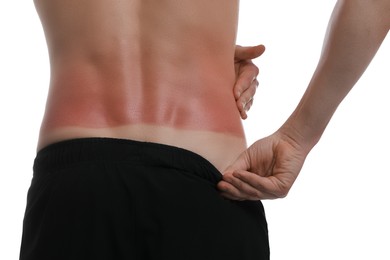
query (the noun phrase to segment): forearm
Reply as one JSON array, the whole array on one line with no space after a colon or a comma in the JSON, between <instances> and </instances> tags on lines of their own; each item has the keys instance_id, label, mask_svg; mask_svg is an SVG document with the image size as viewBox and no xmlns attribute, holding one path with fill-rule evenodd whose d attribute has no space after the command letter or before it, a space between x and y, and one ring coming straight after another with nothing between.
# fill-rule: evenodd
<instances>
[{"instance_id":1,"label":"forearm","mask_svg":"<svg viewBox=\"0 0 390 260\"><path fill-rule=\"evenodd\" d=\"M290 133L297 142L304 145L307 149L311 149L319 140L328 123L338 106L355 84L363 73L375 55L390 27L390 0L340 0L336 5L329 22L322 53L319 62L307 89L296 109L281 129Z\"/></svg>"}]
</instances>

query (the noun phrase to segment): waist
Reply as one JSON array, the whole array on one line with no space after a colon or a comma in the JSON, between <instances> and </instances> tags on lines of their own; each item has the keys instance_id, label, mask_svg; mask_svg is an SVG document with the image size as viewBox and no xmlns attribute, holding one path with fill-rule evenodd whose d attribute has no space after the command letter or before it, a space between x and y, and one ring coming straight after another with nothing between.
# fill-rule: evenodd
<instances>
[{"instance_id":1,"label":"waist","mask_svg":"<svg viewBox=\"0 0 390 260\"><path fill-rule=\"evenodd\" d=\"M39 153L53 144L67 140L85 138L106 138L138 141L156 143L181 148L197 154L209 162L222 173L246 148L246 141L244 136L236 136L209 131L189 130L178 129L156 125L136 124L106 128L63 127L49 130L50 131L41 130L41 134L38 146Z\"/></svg>"}]
</instances>

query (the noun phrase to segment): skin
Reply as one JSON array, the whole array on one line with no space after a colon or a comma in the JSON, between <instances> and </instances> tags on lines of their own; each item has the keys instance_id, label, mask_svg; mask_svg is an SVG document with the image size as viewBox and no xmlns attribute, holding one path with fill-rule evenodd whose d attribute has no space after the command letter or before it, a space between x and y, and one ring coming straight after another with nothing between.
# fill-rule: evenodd
<instances>
[{"instance_id":1,"label":"skin","mask_svg":"<svg viewBox=\"0 0 390 260\"><path fill-rule=\"evenodd\" d=\"M34 0L45 32L50 57L51 73L50 87L38 144L38 150L52 143L64 140L85 137L109 137L161 143L180 147L196 152L210 161L221 172L247 148L241 120L246 118L258 84L256 78L258 70L250 60L259 56L264 52L264 45L247 48L236 45L239 0L194 1L186 0L122 0L113 2L106 0Z\"/></svg>"},{"instance_id":2,"label":"skin","mask_svg":"<svg viewBox=\"0 0 390 260\"><path fill-rule=\"evenodd\" d=\"M285 197L288 193L297 177L304 163L306 156L317 143L338 106L357 82L370 63L390 29L390 0L339 0L336 4L332 15L330 19L321 57L307 89L297 107L285 123L273 134L254 143L225 171L224 178L218 185L223 195L231 199L246 200L273 199Z\"/></svg>"}]
</instances>

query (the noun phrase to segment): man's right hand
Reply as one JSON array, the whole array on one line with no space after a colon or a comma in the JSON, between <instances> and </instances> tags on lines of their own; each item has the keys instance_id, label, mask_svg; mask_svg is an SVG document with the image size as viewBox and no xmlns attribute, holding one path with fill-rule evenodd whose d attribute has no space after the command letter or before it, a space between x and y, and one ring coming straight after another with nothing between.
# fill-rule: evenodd
<instances>
[{"instance_id":1,"label":"man's right hand","mask_svg":"<svg viewBox=\"0 0 390 260\"><path fill-rule=\"evenodd\" d=\"M218 188L224 197L235 200L257 200L283 198L287 195L298 175L302 167L309 150L302 147L293 139L278 130L272 135L257 141L241 154L238 158L223 174L223 180L218 183Z\"/></svg>"}]
</instances>

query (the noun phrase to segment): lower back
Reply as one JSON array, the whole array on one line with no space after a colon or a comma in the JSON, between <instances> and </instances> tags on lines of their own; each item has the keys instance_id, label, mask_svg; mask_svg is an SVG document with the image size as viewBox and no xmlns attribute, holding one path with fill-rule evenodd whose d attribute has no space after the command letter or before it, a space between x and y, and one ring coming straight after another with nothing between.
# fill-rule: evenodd
<instances>
[{"instance_id":1,"label":"lower back","mask_svg":"<svg viewBox=\"0 0 390 260\"><path fill-rule=\"evenodd\" d=\"M190 69L175 68L167 64L158 69L152 70L153 62L148 69L141 70L147 75L142 81L134 72L127 75L122 75L126 69L122 66L117 67L112 64L101 70L102 64L94 65L80 64L76 63L69 63L69 68L64 68L52 71L51 85L44 118L41 129L39 148L58 141L75 138L100 136L162 143L176 146L196 152L212 162L218 169L222 169L245 149L245 139L240 117L233 94L234 76L234 69L218 71L208 64L208 69L200 64ZM161 70L168 70L162 74Z\"/></svg>"},{"instance_id":2,"label":"lower back","mask_svg":"<svg viewBox=\"0 0 390 260\"><path fill-rule=\"evenodd\" d=\"M245 138L240 118L233 94L233 87L235 79L234 66L234 46L235 30L234 3L219 15L209 10L208 14L196 13L202 11L201 7L194 11L195 5L212 5L213 1L188 1L180 2L173 0L151 2L147 1L128 0L120 3L137 3L138 12L129 9L131 5L109 11L112 6L110 1L103 0L85 1L76 5L78 12L72 11L70 2L40 0L39 9L48 42L51 64L51 84L39 142L39 149L51 143L72 138L89 137L113 137L155 142L181 147L198 153L209 160L221 170L245 148ZM98 8L86 23L82 15L83 5L92 4L85 9ZM62 18L59 14L66 2L69 9L69 18ZM165 3L160 13L153 7L153 3ZM137 12L144 15L133 18ZM100 12L99 18L92 16ZM42 8L46 4L52 8ZM117 14L111 18L107 14ZM121 13L128 9L129 14Z\"/></svg>"}]
</instances>

